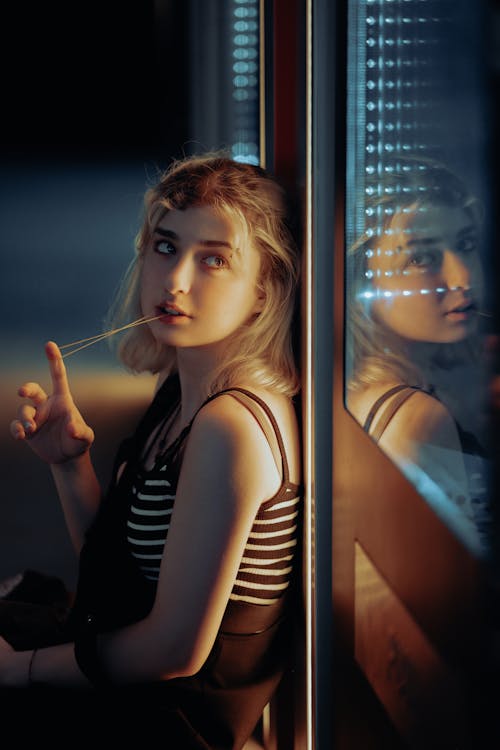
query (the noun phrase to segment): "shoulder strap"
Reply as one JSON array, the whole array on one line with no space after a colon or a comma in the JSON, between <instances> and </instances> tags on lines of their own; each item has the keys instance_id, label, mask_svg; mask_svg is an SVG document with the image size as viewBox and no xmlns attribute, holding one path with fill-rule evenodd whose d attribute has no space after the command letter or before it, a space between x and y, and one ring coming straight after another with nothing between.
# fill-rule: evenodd
<instances>
[{"instance_id":1,"label":"shoulder strap","mask_svg":"<svg viewBox=\"0 0 500 750\"><path fill-rule=\"evenodd\" d=\"M209 397L205 404L221 395L226 394L231 395L239 401L252 413L265 435L271 449L278 470L282 475L283 482L289 482L289 469L283 439L277 422L270 408L259 396L248 390L238 387L233 387L218 392ZM265 416L261 413L265 412Z\"/></svg>"},{"instance_id":2,"label":"shoulder strap","mask_svg":"<svg viewBox=\"0 0 500 750\"><path fill-rule=\"evenodd\" d=\"M125 460L129 462L133 456L137 458L139 451L141 451L151 432L166 415L170 411L172 411L178 401L180 394L179 380L177 375L173 375L165 381L155 395L138 422L132 434L121 443L115 462L115 469Z\"/></svg>"},{"instance_id":3,"label":"shoulder strap","mask_svg":"<svg viewBox=\"0 0 500 750\"><path fill-rule=\"evenodd\" d=\"M383 433L390 421L404 402L415 393L421 389L414 386L398 385L388 390L377 399L370 410L363 426L364 431L368 433L378 443ZM389 402L379 418L373 430L370 431L373 421L379 410L387 400Z\"/></svg>"}]
</instances>

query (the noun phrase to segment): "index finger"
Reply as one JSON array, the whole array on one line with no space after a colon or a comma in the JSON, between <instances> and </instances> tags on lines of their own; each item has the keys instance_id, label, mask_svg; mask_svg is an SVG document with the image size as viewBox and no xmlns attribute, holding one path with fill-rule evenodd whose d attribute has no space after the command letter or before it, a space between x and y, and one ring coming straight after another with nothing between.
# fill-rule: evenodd
<instances>
[{"instance_id":1,"label":"index finger","mask_svg":"<svg viewBox=\"0 0 500 750\"><path fill-rule=\"evenodd\" d=\"M52 341L48 341L45 346L45 350L49 365L53 388L54 395L66 395L70 393L66 370L60 350L56 343Z\"/></svg>"}]
</instances>

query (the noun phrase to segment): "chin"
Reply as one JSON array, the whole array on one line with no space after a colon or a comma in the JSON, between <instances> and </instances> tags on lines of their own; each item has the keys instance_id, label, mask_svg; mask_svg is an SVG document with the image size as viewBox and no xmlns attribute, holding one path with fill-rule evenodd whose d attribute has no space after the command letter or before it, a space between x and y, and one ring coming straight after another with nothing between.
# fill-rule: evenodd
<instances>
[{"instance_id":1,"label":"chin","mask_svg":"<svg viewBox=\"0 0 500 750\"><path fill-rule=\"evenodd\" d=\"M450 336L444 336L438 341L436 343L448 344L452 345L453 344L458 344L466 341L470 338L472 338L474 332L470 331L464 331L464 332Z\"/></svg>"}]
</instances>

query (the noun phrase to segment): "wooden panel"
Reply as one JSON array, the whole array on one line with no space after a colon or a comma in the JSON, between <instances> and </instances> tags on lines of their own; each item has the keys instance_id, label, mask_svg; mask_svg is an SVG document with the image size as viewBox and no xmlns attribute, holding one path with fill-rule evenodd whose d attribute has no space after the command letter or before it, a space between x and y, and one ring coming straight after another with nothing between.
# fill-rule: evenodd
<instances>
[{"instance_id":1,"label":"wooden panel","mask_svg":"<svg viewBox=\"0 0 500 750\"><path fill-rule=\"evenodd\" d=\"M369 558L360 544L355 543L355 658L398 729L410 746L417 748L436 746L460 746L460 741L469 731L467 724L467 692L460 676L451 669Z\"/></svg>"}]
</instances>

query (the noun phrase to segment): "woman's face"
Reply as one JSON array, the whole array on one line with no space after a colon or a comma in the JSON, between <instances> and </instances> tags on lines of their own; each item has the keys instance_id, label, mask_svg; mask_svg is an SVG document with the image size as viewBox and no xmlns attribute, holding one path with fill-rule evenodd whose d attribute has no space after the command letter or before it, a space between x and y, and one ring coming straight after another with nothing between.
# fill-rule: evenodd
<instances>
[{"instance_id":1,"label":"woman's face","mask_svg":"<svg viewBox=\"0 0 500 750\"><path fill-rule=\"evenodd\" d=\"M141 284L141 305L144 316L161 316L148 324L157 341L166 345L180 347L203 347L218 344L228 338L262 308L257 289L260 260L257 250L246 240L233 221L205 205L179 210L171 210L160 219L144 255Z\"/></svg>"},{"instance_id":2,"label":"woman's face","mask_svg":"<svg viewBox=\"0 0 500 750\"><path fill-rule=\"evenodd\" d=\"M377 320L403 338L419 342L450 343L461 341L476 329L482 289L482 273L478 250L477 228L465 210L446 206L425 207L396 215L367 260L367 276L372 279L372 311Z\"/></svg>"}]
</instances>

